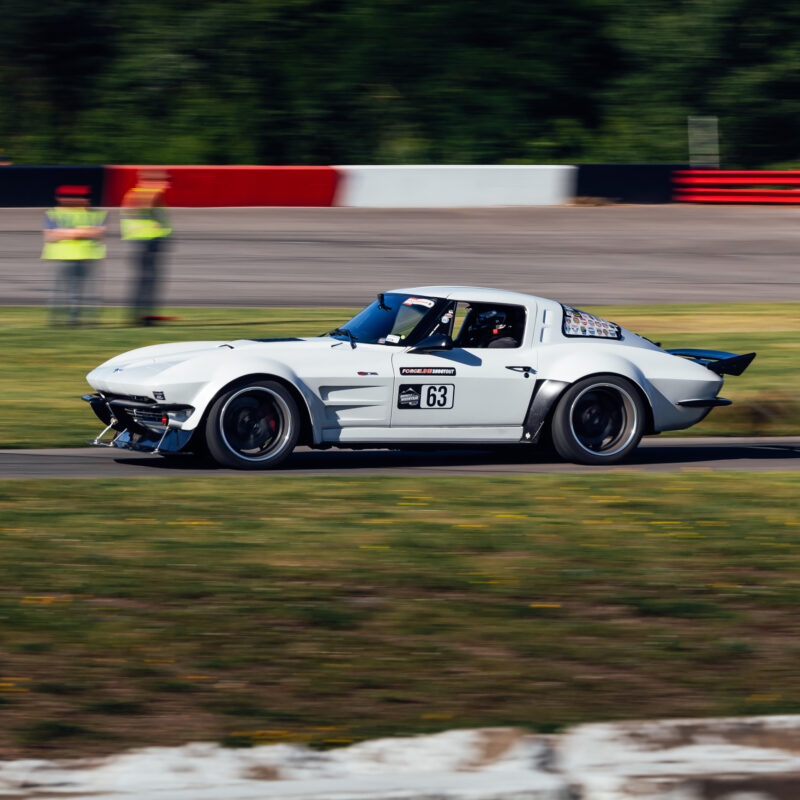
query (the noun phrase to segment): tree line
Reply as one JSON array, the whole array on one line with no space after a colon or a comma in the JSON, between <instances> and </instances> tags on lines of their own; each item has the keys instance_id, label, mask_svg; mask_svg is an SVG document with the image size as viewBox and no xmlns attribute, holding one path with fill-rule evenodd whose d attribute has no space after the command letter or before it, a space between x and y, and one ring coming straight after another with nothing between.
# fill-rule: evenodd
<instances>
[{"instance_id":1,"label":"tree line","mask_svg":"<svg viewBox=\"0 0 800 800\"><path fill-rule=\"evenodd\" d=\"M800 149L800 5L790 0L348 0L63 0L47 3L0 0L0 145L19 163L212 163L222 164L687 162L687 115L718 116L722 167L794 166Z\"/></svg>"}]
</instances>

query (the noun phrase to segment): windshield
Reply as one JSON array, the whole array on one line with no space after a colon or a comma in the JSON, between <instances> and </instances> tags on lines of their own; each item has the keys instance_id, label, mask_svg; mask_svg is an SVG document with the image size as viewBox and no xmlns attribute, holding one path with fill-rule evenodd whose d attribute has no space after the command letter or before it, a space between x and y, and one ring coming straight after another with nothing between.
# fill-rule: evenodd
<instances>
[{"instance_id":1,"label":"windshield","mask_svg":"<svg viewBox=\"0 0 800 800\"><path fill-rule=\"evenodd\" d=\"M425 318L432 314L435 308L441 301L437 299L411 295L385 294L381 298L375 301L342 326L329 334L345 338L354 337L358 342L375 344L404 345L408 343L411 336Z\"/></svg>"}]
</instances>

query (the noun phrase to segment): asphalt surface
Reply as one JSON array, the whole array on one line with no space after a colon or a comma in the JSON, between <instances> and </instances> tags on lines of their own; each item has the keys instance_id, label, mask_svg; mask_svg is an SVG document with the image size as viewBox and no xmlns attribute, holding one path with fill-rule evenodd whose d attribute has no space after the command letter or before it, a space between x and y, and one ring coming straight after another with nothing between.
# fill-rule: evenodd
<instances>
[{"instance_id":1,"label":"asphalt surface","mask_svg":"<svg viewBox=\"0 0 800 800\"><path fill-rule=\"evenodd\" d=\"M166 305L299 306L361 306L382 289L429 284L479 285L518 290L577 304L761 301L800 301L800 209L763 207L710 207L674 204L661 206L631 206L405 210L326 208L173 209L175 234L171 242L163 300ZM52 265L40 261L42 209L0 209L0 304L46 304L52 281ZM103 268L102 295L107 303L125 303L132 270L119 234L118 211L110 211L109 256Z\"/></svg>"},{"instance_id":2,"label":"asphalt surface","mask_svg":"<svg viewBox=\"0 0 800 800\"><path fill-rule=\"evenodd\" d=\"M394 475L501 475L630 472L664 473L710 471L745 471L800 470L800 437L755 438L646 438L628 463L611 467L588 467L565 463L553 456L523 446L499 449L460 449L429 451L359 451L337 450L315 451L300 447L280 469L261 473L266 478L276 475L307 476ZM240 475L244 473L198 463L191 458L163 457L105 448L82 448L78 449L0 450L0 478L97 478L178 477L197 475Z\"/></svg>"}]
</instances>

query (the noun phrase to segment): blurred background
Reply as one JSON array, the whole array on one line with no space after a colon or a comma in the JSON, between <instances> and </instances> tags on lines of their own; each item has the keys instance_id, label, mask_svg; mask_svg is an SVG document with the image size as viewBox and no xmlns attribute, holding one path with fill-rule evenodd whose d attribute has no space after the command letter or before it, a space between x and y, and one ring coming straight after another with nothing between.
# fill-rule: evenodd
<instances>
[{"instance_id":1,"label":"blurred background","mask_svg":"<svg viewBox=\"0 0 800 800\"><path fill-rule=\"evenodd\" d=\"M128 748L207 741L238 747L286 742L335 749L375 737L511 725L550 737L581 723L637 718L792 715L800 711L796 609L800 600L798 431L800 339L797 188L800 153L800 6L790 0L212 0L60 0L54 4L0 0L0 206L0 447L0 758L102 756ZM763 449L774 455L760 472L727 472L735 459L706 439L713 466L699 467L692 444L660 473L526 474L512 461L503 474L434 476L423 453L391 475L347 474L334 452L323 476L188 474L180 462L140 458L126 461L130 477L78 478L60 454L84 456L99 427L80 397L88 371L119 352L160 342L316 335L340 324L380 290L434 282L498 286L576 303L665 345L759 351L753 366L724 392L736 405L716 411L694 434L772 436ZM99 308L67 329L47 325L57 261L42 261L42 214L59 186L84 204L112 209L94 220L108 252L97 259L82 304ZM143 254L119 230L140 176L135 165L168 165L170 186L147 206L161 216L165 239L152 314L130 313ZM688 166L785 172L745 175L735 208L719 204L719 187L676 198L674 171ZM44 777L5 780L0 761L0 787L20 797ZM800 797L795 760L787 783L769 799ZM39 462L26 474L19 467L28 449ZM729 797L695 786L685 797ZM119 454L90 450L96 464ZM785 750L796 760L796 732Z\"/></svg>"},{"instance_id":2,"label":"blurred background","mask_svg":"<svg viewBox=\"0 0 800 800\"><path fill-rule=\"evenodd\" d=\"M704 0L624 3L617 0L496 0L430 0L420 3L409 0L211 0L207 2L132 0L68 0L50 5L4 0L0 5L0 143L18 164L71 163L317 164L340 163L459 163L686 162L688 116L718 116L723 167L759 167L794 164L800 140L798 41L800 16L792 0Z\"/></svg>"}]
</instances>

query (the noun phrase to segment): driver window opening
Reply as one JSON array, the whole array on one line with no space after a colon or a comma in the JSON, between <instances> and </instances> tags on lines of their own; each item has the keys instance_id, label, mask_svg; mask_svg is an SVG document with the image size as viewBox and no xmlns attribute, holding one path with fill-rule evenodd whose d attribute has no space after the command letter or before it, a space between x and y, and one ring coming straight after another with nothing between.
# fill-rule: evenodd
<instances>
[{"instance_id":1,"label":"driver window opening","mask_svg":"<svg viewBox=\"0 0 800 800\"><path fill-rule=\"evenodd\" d=\"M523 339L525 326L525 311L523 307L491 304L469 304L459 303L458 307L464 307L464 316L460 327L454 325L454 344L458 347L479 349L492 348L520 348ZM459 314L456 310L456 320Z\"/></svg>"},{"instance_id":2,"label":"driver window opening","mask_svg":"<svg viewBox=\"0 0 800 800\"><path fill-rule=\"evenodd\" d=\"M451 338L455 341L457 341L463 329L463 324L467 316L469 309L469 304L462 302L456 304L451 332Z\"/></svg>"}]
</instances>

